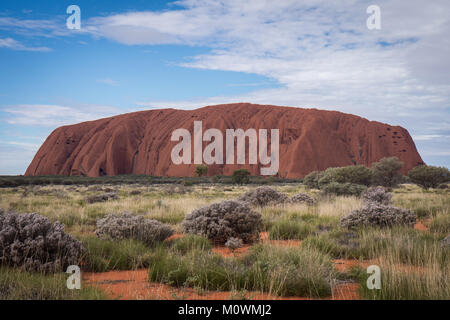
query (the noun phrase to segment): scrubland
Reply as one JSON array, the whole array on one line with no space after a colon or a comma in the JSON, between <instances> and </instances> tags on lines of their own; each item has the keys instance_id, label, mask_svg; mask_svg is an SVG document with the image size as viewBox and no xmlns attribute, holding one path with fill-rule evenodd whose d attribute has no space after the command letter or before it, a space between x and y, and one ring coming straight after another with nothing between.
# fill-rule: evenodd
<instances>
[{"instance_id":1,"label":"scrubland","mask_svg":"<svg viewBox=\"0 0 450 320\"><path fill-rule=\"evenodd\" d=\"M267 239L248 244L241 250L222 249L230 251L226 255L220 254L211 241L199 235L184 235L182 223L186 215L196 209L221 201L235 199L256 187L213 184L186 186L179 184L154 185L124 184L84 186L73 185L22 186L0 189L0 207L4 212L37 213L64 224L66 232L81 241L86 250L81 267L83 272L103 272L115 270L148 270L148 281L176 288L192 288L201 294L212 291L230 291L230 298L238 296L247 297L242 292L260 292L279 297L332 298L337 284L358 283L360 299L450 299L450 249L441 242L450 232L450 195L448 189L430 189L426 191L412 184L404 184L392 190L394 205L415 212L421 227L398 226L387 228L367 227L350 230L341 226L340 219L361 206L361 199L354 196L326 196L299 183L279 184L269 186L290 196L300 193L306 193L316 200L314 204L298 203L275 204L252 208L262 215L262 233ZM2 265L0 271L0 299L102 299L115 298L98 287L83 283L83 290L70 290L66 288L67 273L41 274ZM155 245L149 246L136 239L115 240L98 238L94 233L96 222L108 214L123 212L142 215L169 225L176 235ZM381 290L369 290L366 285L368 265L378 265L381 269ZM89 203L88 198L106 192L116 193L116 197L102 202ZM282 245L288 240L296 241L297 246ZM350 267L344 269L340 264L349 263Z\"/></svg>"}]
</instances>

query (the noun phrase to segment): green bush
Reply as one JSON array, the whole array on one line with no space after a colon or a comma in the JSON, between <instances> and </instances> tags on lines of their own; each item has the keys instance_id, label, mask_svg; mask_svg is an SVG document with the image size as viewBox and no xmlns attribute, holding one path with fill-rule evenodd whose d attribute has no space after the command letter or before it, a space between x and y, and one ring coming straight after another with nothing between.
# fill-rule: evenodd
<instances>
[{"instance_id":1,"label":"green bush","mask_svg":"<svg viewBox=\"0 0 450 320\"><path fill-rule=\"evenodd\" d=\"M388 187L393 187L402 182L402 176L401 171L403 166L403 162L402 162L396 157L389 157L387 158L383 158L378 162L377 162L372 165L373 179L374 184L383 186Z\"/></svg>"},{"instance_id":2,"label":"green bush","mask_svg":"<svg viewBox=\"0 0 450 320\"><path fill-rule=\"evenodd\" d=\"M372 178L372 174L371 170L361 164L356 166L350 166L333 168L329 168L320 174L318 181L319 188L320 187L327 185L331 183L348 183L369 186L371 182Z\"/></svg>"},{"instance_id":3,"label":"green bush","mask_svg":"<svg viewBox=\"0 0 450 320\"><path fill-rule=\"evenodd\" d=\"M232 177L232 181L234 184L238 184L240 185L249 183L250 180L249 175L250 177L250 172L246 169L238 169L234 171Z\"/></svg>"},{"instance_id":4,"label":"green bush","mask_svg":"<svg viewBox=\"0 0 450 320\"><path fill-rule=\"evenodd\" d=\"M446 167L442 167L428 166L424 165L420 166L414 168L408 172L408 176L412 182L417 184L421 186L426 189L439 187L439 185L450 181L450 172Z\"/></svg>"},{"instance_id":5,"label":"green bush","mask_svg":"<svg viewBox=\"0 0 450 320\"><path fill-rule=\"evenodd\" d=\"M350 196L355 196L359 197L367 188L366 186L356 184L348 183L341 183L333 182L331 183L326 185L322 187L322 192L327 195Z\"/></svg>"},{"instance_id":6,"label":"green bush","mask_svg":"<svg viewBox=\"0 0 450 320\"><path fill-rule=\"evenodd\" d=\"M206 165L202 164L196 166L195 171L196 176L200 177L205 176L207 175L208 171L208 167Z\"/></svg>"},{"instance_id":7,"label":"green bush","mask_svg":"<svg viewBox=\"0 0 450 320\"><path fill-rule=\"evenodd\" d=\"M317 171L314 171L310 173L304 178L303 182L308 188L315 189L319 189L319 184L318 182L321 177L321 173Z\"/></svg>"}]
</instances>

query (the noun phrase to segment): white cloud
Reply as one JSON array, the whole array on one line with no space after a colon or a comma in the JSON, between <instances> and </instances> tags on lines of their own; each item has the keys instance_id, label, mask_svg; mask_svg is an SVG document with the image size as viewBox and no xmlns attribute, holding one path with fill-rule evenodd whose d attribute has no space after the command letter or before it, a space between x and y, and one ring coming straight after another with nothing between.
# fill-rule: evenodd
<instances>
[{"instance_id":1,"label":"white cloud","mask_svg":"<svg viewBox=\"0 0 450 320\"><path fill-rule=\"evenodd\" d=\"M93 33L129 45L138 45L167 43L206 46L212 48L209 53L192 57L181 66L210 70L236 71L261 75L272 79L281 84L281 88L256 90L246 94L229 97L210 97L179 101L158 101L140 102L140 106L179 107L189 109L210 104L246 101L258 103L330 109L357 114L375 120L402 125L411 131L418 141L430 142L440 140L442 146L450 147L447 119L450 113L450 31L449 1L443 0L424 3L419 0L405 2L381 0L376 2L381 8L382 30L371 31L366 28L366 8L373 2L350 0L335 2L316 0L299 1L295 0L278 1L262 0L239 1L233 0L222 2L203 0L183 0L176 3L181 9L162 12L133 12L92 19L88 23Z\"/></svg>"},{"instance_id":2,"label":"white cloud","mask_svg":"<svg viewBox=\"0 0 450 320\"><path fill-rule=\"evenodd\" d=\"M108 78L104 79L100 79L96 81L99 83L101 83L106 84L112 86L117 86L120 84L116 81Z\"/></svg>"},{"instance_id":3,"label":"white cloud","mask_svg":"<svg viewBox=\"0 0 450 320\"><path fill-rule=\"evenodd\" d=\"M47 52L51 51L51 49L47 47L32 47L26 46L16 40L15 40L11 38L0 38L0 48L6 48L19 51L26 51L43 52Z\"/></svg>"},{"instance_id":4,"label":"white cloud","mask_svg":"<svg viewBox=\"0 0 450 320\"><path fill-rule=\"evenodd\" d=\"M123 111L114 107L94 105L61 106L58 105L16 105L5 108L3 111L12 115L5 120L10 124L19 125L43 126L54 127L88 121L111 116L122 113Z\"/></svg>"}]
</instances>

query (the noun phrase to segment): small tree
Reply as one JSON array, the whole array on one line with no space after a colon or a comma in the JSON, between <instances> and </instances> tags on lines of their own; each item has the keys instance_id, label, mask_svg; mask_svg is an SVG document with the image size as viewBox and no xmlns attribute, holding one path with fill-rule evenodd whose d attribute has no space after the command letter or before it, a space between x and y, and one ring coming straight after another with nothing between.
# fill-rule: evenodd
<instances>
[{"instance_id":1,"label":"small tree","mask_svg":"<svg viewBox=\"0 0 450 320\"><path fill-rule=\"evenodd\" d=\"M386 158L382 158L379 162L377 162L372 165L373 177L373 181L375 184L387 187L392 187L396 185L401 181L402 177L401 170L403 166L403 162L402 162L396 157L390 157Z\"/></svg>"},{"instance_id":2,"label":"small tree","mask_svg":"<svg viewBox=\"0 0 450 320\"><path fill-rule=\"evenodd\" d=\"M408 172L408 176L412 182L417 184L421 186L426 189L431 188L436 188L439 184L444 183L450 181L450 173L448 169L444 167L439 167L422 165L414 168Z\"/></svg>"},{"instance_id":3,"label":"small tree","mask_svg":"<svg viewBox=\"0 0 450 320\"><path fill-rule=\"evenodd\" d=\"M250 172L246 169L238 169L234 171L232 177L232 182L236 184L244 184L248 183L250 179L249 180Z\"/></svg>"},{"instance_id":4,"label":"small tree","mask_svg":"<svg viewBox=\"0 0 450 320\"><path fill-rule=\"evenodd\" d=\"M199 177L206 176L208 172L208 167L206 165L202 164L198 165L197 165L195 170L195 174Z\"/></svg>"}]
</instances>

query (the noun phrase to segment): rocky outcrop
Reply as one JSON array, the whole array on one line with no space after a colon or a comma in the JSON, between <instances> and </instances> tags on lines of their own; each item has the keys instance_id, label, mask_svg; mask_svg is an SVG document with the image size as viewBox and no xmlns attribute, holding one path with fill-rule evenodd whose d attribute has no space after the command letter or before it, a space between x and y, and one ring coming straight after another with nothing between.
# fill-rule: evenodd
<instances>
[{"instance_id":1,"label":"rocky outcrop","mask_svg":"<svg viewBox=\"0 0 450 320\"><path fill-rule=\"evenodd\" d=\"M404 162L403 173L423 162L408 131L402 127L371 121L357 116L332 111L240 103L224 105L210 106L194 110L165 109L136 112L58 128L48 137L35 156L26 172L26 176L41 175L83 175L92 176L130 174L142 174L158 176L194 176L195 164L173 164L171 157L172 148L178 143L171 141L172 132L179 128L185 128L193 134L193 121L202 121L203 129L216 128L222 131L224 135L226 129L279 129L280 153L279 177L298 178L303 177L313 170L323 170L329 167L345 166L355 164L362 164L368 166L384 157L396 156ZM209 166L208 175L231 175L236 168L248 168L253 175L259 175L261 165L222 165L214 164ZM203 142L204 148L210 142Z\"/></svg>"}]
</instances>

